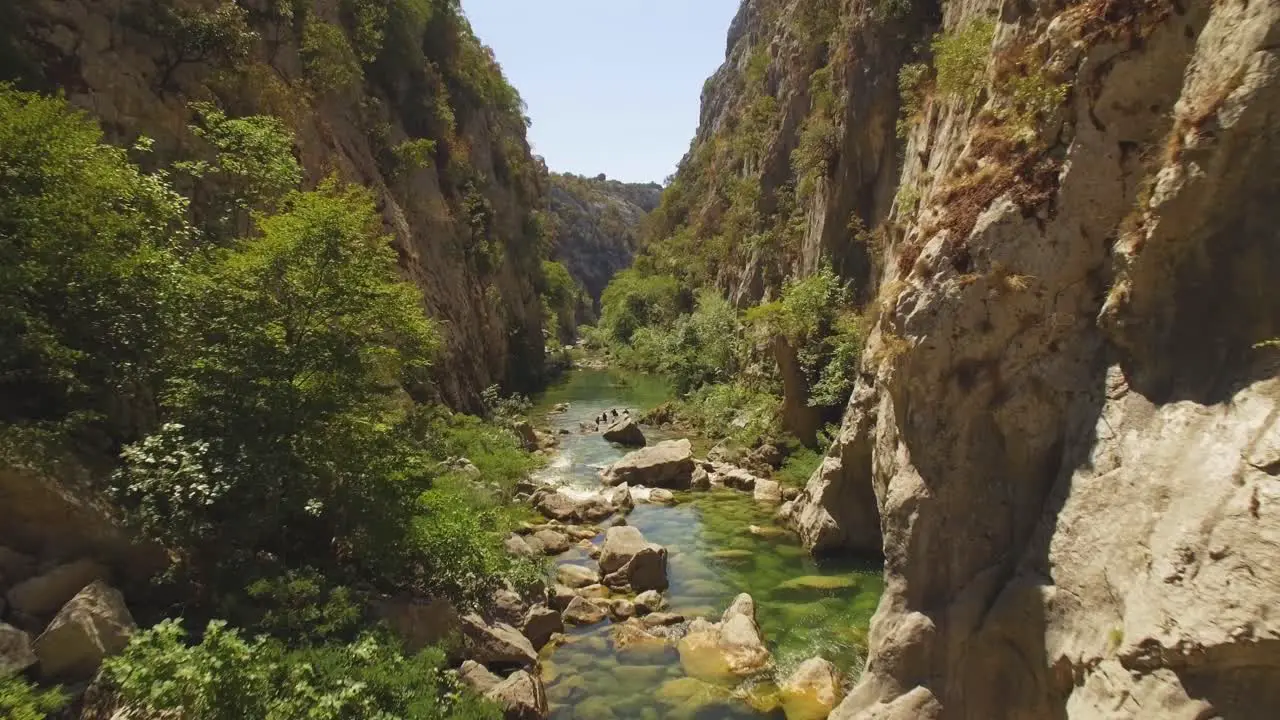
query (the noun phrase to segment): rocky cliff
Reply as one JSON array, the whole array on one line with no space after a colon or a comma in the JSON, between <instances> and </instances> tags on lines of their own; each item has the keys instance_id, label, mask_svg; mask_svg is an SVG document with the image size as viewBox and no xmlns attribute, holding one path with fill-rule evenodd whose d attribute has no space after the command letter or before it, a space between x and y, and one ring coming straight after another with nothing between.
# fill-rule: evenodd
<instances>
[{"instance_id":1,"label":"rocky cliff","mask_svg":"<svg viewBox=\"0 0 1280 720\"><path fill-rule=\"evenodd\" d=\"M193 102L211 102L230 116L273 115L283 119L293 133L309 185L332 173L372 188L407 275L424 291L429 313L443 323L446 348L435 368L435 393L454 407L479 410L481 389L496 383L523 389L537 380L543 363L542 311L536 288L541 271L535 210L541 202L545 171L529 156L521 100L503 79L491 53L475 39L455 0L319 0L289 3L276 0L110 0L23 0L5 4L5 35L0 44L3 78L40 90L63 90L71 101L99 119L112 141L127 145L143 134L155 140L149 162L159 166L191 159L201 141L192 134Z\"/></svg>"},{"instance_id":2,"label":"rocky cliff","mask_svg":"<svg viewBox=\"0 0 1280 720\"><path fill-rule=\"evenodd\" d=\"M732 26L727 65L708 82L699 136L657 215L666 237L653 252L657 264L711 260L691 249L708 244L729 261L695 271L747 303L826 258L855 285L874 327L841 434L800 500L793 519L806 542L820 551L884 553L886 590L872 627L867 670L833 718L1264 718L1280 707L1280 568L1274 560L1280 537L1278 352L1262 343L1280 334L1280 237L1274 220L1280 193L1280 5L1240 0L1031 2L748 1Z\"/></svg>"},{"instance_id":3,"label":"rocky cliff","mask_svg":"<svg viewBox=\"0 0 1280 720\"><path fill-rule=\"evenodd\" d=\"M603 290L616 272L631 265L636 251L642 223L646 215L658 205L661 189L656 183L638 184L606 179L603 175L591 178L567 174L550 175L549 208L555 219L553 255L566 266L572 276L597 303Z\"/></svg>"}]
</instances>

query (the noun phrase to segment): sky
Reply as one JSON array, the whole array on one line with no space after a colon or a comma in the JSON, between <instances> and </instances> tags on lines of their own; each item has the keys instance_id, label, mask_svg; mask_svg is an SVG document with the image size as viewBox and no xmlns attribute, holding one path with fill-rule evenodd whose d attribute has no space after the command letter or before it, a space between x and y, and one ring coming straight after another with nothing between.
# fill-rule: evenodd
<instances>
[{"instance_id":1,"label":"sky","mask_svg":"<svg viewBox=\"0 0 1280 720\"><path fill-rule=\"evenodd\" d=\"M740 0L462 0L462 6L480 40L492 47L509 81L523 95L533 124L528 134L535 154L542 155L552 171L594 176L600 173L628 182L662 182L675 168L696 132L702 84L724 60L726 34Z\"/></svg>"}]
</instances>

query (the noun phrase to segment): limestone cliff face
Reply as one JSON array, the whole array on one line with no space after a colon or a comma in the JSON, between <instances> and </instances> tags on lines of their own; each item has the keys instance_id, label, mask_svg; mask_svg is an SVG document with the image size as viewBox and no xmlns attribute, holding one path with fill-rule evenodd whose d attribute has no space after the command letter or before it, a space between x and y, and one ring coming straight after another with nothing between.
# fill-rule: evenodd
<instances>
[{"instance_id":1,"label":"limestone cliff face","mask_svg":"<svg viewBox=\"0 0 1280 720\"><path fill-rule=\"evenodd\" d=\"M942 30L955 37L985 17L995 22L984 40L980 93L961 99L929 86L909 123L895 180L897 200L884 217L882 175L868 185L866 169L883 167L895 144L883 121L846 125L834 185L852 182L877 210L863 216L877 241L878 324L840 438L801 500L796 522L808 542L827 551L869 545L868 518L879 517L887 589L873 624L868 669L834 718L1264 718L1280 707L1280 564L1278 356L1254 344L1280 334L1278 202L1280 198L1280 5L1254 2L1100 2L942 3ZM899 69L873 52L854 60L873 97ZM881 21L867 3L853 2L855 34L871 33ZM873 118L892 118L898 102L851 99Z\"/></svg>"},{"instance_id":2,"label":"limestone cliff face","mask_svg":"<svg viewBox=\"0 0 1280 720\"><path fill-rule=\"evenodd\" d=\"M631 265L637 247L641 225L646 215L657 206L662 188L655 183L641 184L624 183L599 177L589 178L567 174L554 174L550 176L549 209L555 218L554 257L565 264L571 275L597 303L603 290L615 273Z\"/></svg>"},{"instance_id":3,"label":"limestone cliff face","mask_svg":"<svg viewBox=\"0 0 1280 720\"><path fill-rule=\"evenodd\" d=\"M525 389L539 377L543 363L542 313L536 287L541 271L534 209L542 202L544 172L529 155L523 117L486 49L477 42L453 2L434 0L410 3L321 0L293 3L270 0L26 0L6 5L0 56L6 75L29 87L65 90L67 97L101 121L111 140L127 145L144 133L156 141L150 161L161 167L188 157L197 142L188 129L193 101L213 102L232 116L270 114L283 118L295 135L309 185L332 173L372 188L407 275L422 289L430 314L441 321L447 347L435 370L435 393L455 407L477 411L480 391L494 382ZM414 140L430 141L429 153L408 164L401 152Z\"/></svg>"},{"instance_id":4,"label":"limestone cliff face","mask_svg":"<svg viewBox=\"0 0 1280 720\"><path fill-rule=\"evenodd\" d=\"M816 108L790 79L814 66L805 49L827 50L837 95L835 141L815 185L795 213L803 232L779 253L740 242L716 282L736 298L768 294L774 278L804 273L825 254L859 289L876 324L840 436L797 505L793 520L807 544L822 552L884 553L886 592L872 626L867 670L833 718L1265 718L1280 708L1280 566L1274 561L1280 544L1280 351L1255 344L1280 335L1280 230L1280 5L1242 0L1031 2L841 2L839 29L826 44L797 43L792 17L817 3L746 1L730 33L729 62L707 86L702 129L685 166L693 169L744 107L738 78L750 72L752 46L769 48L763 76L778 108L758 153L731 167L738 177L762 178L757 210L768 214L770 191L798 178L776 155L800 147L789 107ZM725 188L692 183L682 189L696 196L663 221L679 235L735 205L714 199ZM965 42L931 44L935 33Z\"/></svg>"}]
</instances>

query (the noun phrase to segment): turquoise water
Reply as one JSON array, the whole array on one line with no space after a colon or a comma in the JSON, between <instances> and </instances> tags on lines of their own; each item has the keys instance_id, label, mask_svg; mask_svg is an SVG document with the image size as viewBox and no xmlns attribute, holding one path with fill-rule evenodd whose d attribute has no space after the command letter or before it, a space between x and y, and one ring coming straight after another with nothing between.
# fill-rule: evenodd
<instances>
[{"instance_id":1,"label":"turquoise water","mask_svg":"<svg viewBox=\"0 0 1280 720\"><path fill-rule=\"evenodd\" d=\"M868 624L883 588L880 567L872 563L814 561L795 538L771 520L777 506L756 503L749 495L726 489L708 493L680 493L674 506L638 504L627 520L669 551L669 610L691 618L702 614L715 621L737 593L749 592L756 601L758 622L777 669L744 685L713 685L686 676L674 647L616 649L610 639L610 623L571 630L568 642L543 652L543 675L554 720L663 719L731 720L739 718L784 717L779 710L768 710L774 685L803 660L818 654L836 664L851 680L862 669ZM541 398L537 407L543 414L557 403L570 402L569 412L540 415L553 429L566 428L559 453L544 472L567 484L585 488L599 487L598 470L625 454L595 433L580 434L577 426L609 409L642 411L670 398L669 389L658 380L594 371L575 371ZM575 549L556 561L593 566L585 552Z\"/></svg>"}]
</instances>

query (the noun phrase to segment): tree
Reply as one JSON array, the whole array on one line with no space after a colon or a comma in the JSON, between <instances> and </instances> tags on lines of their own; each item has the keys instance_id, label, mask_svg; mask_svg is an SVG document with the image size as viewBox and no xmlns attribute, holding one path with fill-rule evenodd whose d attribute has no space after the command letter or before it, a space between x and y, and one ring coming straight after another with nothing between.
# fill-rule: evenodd
<instances>
[{"instance_id":1,"label":"tree","mask_svg":"<svg viewBox=\"0 0 1280 720\"><path fill-rule=\"evenodd\" d=\"M130 162L123 150L103 144L98 125L59 99L47 98L0 84L0 219L0 423L65 430L97 426L113 439L127 439L137 431L138 418L147 416L158 350L167 344L169 305L177 253L188 240L184 200L171 191L162 175L146 175Z\"/></svg>"},{"instance_id":2,"label":"tree","mask_svg":"<svg viewBox=\"0 0 1280 720\"><path fill-rule=\"evenodd\" d=\"M154 2L139 20L160 40L163 53L158 84L161 89L169 87L174 72L184 64L209 63L232 65L247 58L258 35L249 27L247 11L229 0L214 10L176 8L169 2Z\"/></svg>"},{"instance_id":3,"label":"tree","mask_svg":"<svg viewBox=\"0 0 1280 720\"><path fill-rule=\"evenodd\" d=\"M146 442L130 449L114 483L144 530L174 547L190 548L195 569L229 569L264 552L291 566L309 564L321 569L375 570L383 577L401 572L418 496L431 484L426 461L408 434L408 401L399 388L417 381L437 346L437 331L424 314L418 290L398 277L395 257L368 192L328 180L313 192L295 192L283 201L281 214L258 219L258 233L227 250L217 250L185 276L179 339L165 361L170 380L162 401L169 424Z\"/></svg>"}]
</instances>

